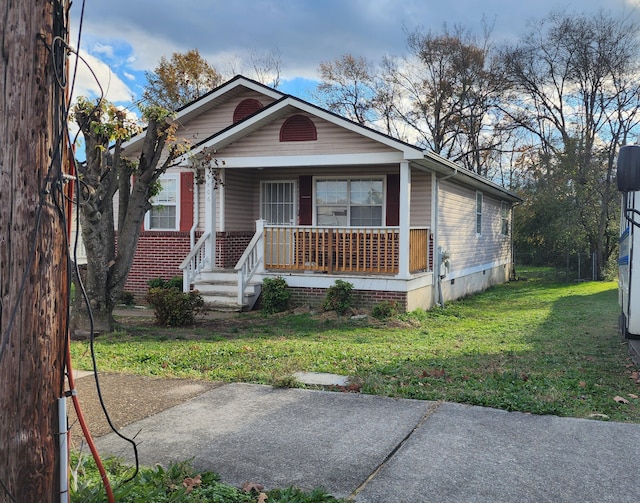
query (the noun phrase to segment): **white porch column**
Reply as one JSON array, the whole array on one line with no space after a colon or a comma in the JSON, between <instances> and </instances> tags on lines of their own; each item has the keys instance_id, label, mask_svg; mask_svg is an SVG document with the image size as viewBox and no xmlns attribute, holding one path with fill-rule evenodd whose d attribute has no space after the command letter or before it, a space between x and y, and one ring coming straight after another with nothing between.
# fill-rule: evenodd
<instances>
[{"instance_id":1,"label":"white porch column","mask_svg":"<svg viewBox=\"0 0 640 503\"><path fill-rule=\"evenodd\" d=\"M400 196L399 219L399 269L398 276L402 278L408 278L409 276L410 213L411 176L409 161L402 161L400 164Z\"/></svg>"},{"instance_id":2,"label":"white porch column","mask_svg":"<svg viewBox=\"0 0 640 503\"><path fill-rule=\"evenodd\" d=\"M216 251L216 196L215 179L211 169L205 167L205 233L209 233L209 238L206 243L205 247L206 251L206 256L209 260L205 269L211 271L215 269Z\"/></svg>"}]
</instances>

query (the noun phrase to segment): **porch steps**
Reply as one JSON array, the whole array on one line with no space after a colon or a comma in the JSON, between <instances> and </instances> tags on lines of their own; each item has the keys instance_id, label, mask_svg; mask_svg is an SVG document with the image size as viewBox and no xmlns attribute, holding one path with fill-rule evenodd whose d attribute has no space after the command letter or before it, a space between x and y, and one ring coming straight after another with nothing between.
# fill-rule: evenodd
<instances>
[{"instance_id":1,"label":"porch steps","mask_svg":"<svg viewBox=\"0 0 640 503\"><path fill-rule=\"evenodd\" d=\"M245 288L242 305L238 305L238 286L237 271L230 269L219 269L212 272L203 272L198 275L193 283L193 289L199 291L205 301L207 308L217 311L247 311L252 309L256 302L261 291L261 283L251 283Z\"/></svg>"}]
</instances>

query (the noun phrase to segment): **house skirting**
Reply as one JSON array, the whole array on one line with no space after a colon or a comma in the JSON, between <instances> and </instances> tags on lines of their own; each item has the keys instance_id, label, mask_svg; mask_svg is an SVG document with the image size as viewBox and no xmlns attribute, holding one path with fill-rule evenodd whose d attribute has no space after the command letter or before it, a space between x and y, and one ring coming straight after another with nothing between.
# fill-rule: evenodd
<instances>
[{"instance_id":1,"label":"house skirting","mask_svg":"<svg viewBox=\"0 0 640 503\"><path fill-rule=\"evenodd\" d=\"M464 271L455 272L441 280L442 296L445 302L461 298L484 290L494 285L504 283L508 281L510 276L511 265L507 263L502 264L489 264Z\"/></svg>"}]
</instances>

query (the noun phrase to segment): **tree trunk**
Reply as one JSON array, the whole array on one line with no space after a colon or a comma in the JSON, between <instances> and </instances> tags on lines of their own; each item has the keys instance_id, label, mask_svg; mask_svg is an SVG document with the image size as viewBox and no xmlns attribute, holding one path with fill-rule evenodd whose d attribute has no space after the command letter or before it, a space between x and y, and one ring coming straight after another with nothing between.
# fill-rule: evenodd
<instances>
[{"instance_id":1,"label":"tree trunk","mask_svg":"<svg viewBox=\"0 0 640 503\"><path fill-rule=\"evenodd\" d=\"M67 276L67 254L64 237L66 229L57 207L64 207L59 179L64 151L62 144L66 123L63 111L64 91L54 76L64 79L66 54L60 43L52 50L54 36L66 40L67 1L24 0L4 4L2 11L2 56L0 60L0 72L4 86L0 85L0 187L0 351L0 402L3 411L0 426L0 502L59 502L59 477L57 400L62 394L68 296Z\"/></svg>"}]
</instances>

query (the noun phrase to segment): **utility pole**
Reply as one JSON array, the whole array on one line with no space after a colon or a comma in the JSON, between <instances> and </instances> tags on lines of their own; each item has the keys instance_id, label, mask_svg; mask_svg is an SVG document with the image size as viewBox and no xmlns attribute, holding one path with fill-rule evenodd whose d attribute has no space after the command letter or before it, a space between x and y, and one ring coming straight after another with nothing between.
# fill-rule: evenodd
<instances>
[{"instance_id":1,"label":"utility pole","mask_svg":"<svg viewBox=\"0 0 640 503\"><path fill-rule=\"evenodd\" d=\"M3 0L0 12L0 204L0 502L60 502L60 470L57 399L63 394L68 292L66 247L61 174L66 127L65 102L66 51L69 0Z\"/></svg>"}]
</instances>

